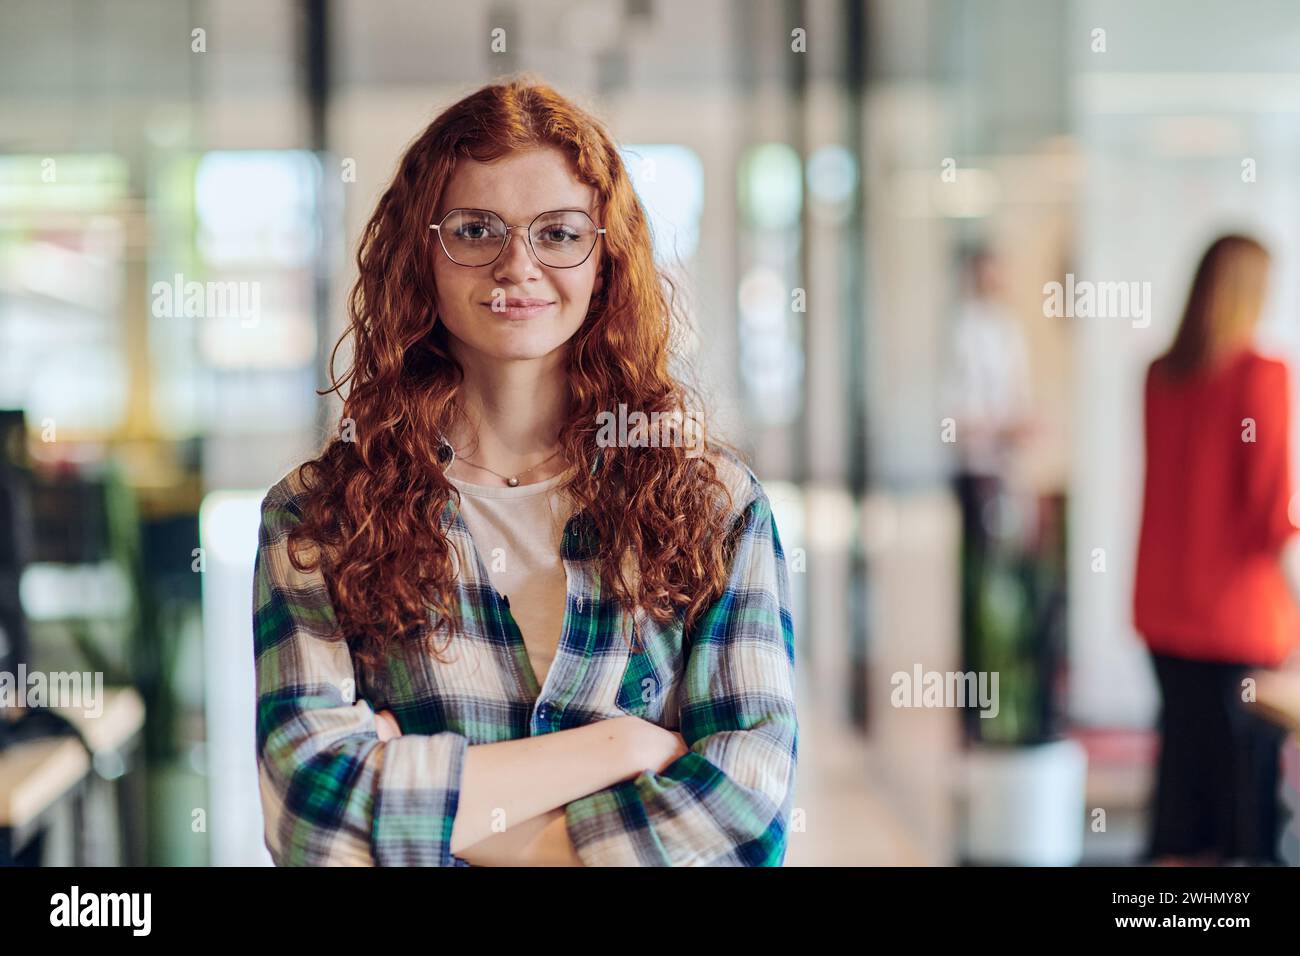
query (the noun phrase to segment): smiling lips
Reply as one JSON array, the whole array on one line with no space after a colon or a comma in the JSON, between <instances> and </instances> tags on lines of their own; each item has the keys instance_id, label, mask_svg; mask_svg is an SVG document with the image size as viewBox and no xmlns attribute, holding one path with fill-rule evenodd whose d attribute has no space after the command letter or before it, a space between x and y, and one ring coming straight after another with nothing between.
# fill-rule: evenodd
<instances>
[{"instance_id":1,"label":"smiling lips","mask_svg":"<svg viewBox=\"0 0 1300 956\"><path fill-rule=\"evenodd\" d=\"M523 318L539 314L554 303L550 300L535 298L506 298L504 302L504 308L498 307L494 309L494 302L485 302L481 303L501 316L509 318Z\"/></svg>"}]
</instances>

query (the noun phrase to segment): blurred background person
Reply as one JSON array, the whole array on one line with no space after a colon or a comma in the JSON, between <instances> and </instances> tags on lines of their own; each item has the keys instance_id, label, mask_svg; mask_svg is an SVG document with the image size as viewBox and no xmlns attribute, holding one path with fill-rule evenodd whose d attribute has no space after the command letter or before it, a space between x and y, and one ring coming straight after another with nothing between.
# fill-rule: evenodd
<instances>
[{"instance_id":1,"label":"blurred background person","mask_svg":"<svg viewBox=\"0 0 1300 956\"><path fill-rule=\"evenodd\" d=\"M1298 618L1279 557L1296 530L1287 512L1291 501L1289 383L1286 364L1257 352L1252 337L1266 294L1270 257L1258 240L1231 234L1214 240L1200 261L1173 344L1149 366L1145 388L1146 475L1135 585L1135 624L1151 654L1161 694L1159 755L1147 860L1161 864L1275 861L1277 843L1279 746L1286 733L1254 712L1245 679L1252 667L1277 667L1296 646Z\"/></svg>"},{"instance_id":2,"label":"blurred background person","mask_svg":"<svg viewBox=\"0 0 1300 956\"><path fill-rule=\"evenodd\" d=\"M980 670L979 602L999 536L1017 496L1014 473L1016 457L1031 429L1031 391L1028 349L1018 320L1005 300L1000 262L988 247L979 244L966 248L961 255L961 296L949 343L946 414L955 420L956 469L953 484L961 514L962 565L961 614L963 670ZM976 712L965 712L969 730L979 729Z\"/></svg>"},{"instance_id":3,"label":"blurred background person","mask_svg":"<svg viewBox=\"0 0 1300 956\"><path fill-rule=\"evenodd\" d=\"M959 474L969 479L1007 479L1018 445L1031 431L1031 384L1026 342L1019 323L1005 299L1001 265L991 249L978 244L963 251L961 265L962 293L951 335L949 391L958 425Z\"/></svg>"}]
</instances>

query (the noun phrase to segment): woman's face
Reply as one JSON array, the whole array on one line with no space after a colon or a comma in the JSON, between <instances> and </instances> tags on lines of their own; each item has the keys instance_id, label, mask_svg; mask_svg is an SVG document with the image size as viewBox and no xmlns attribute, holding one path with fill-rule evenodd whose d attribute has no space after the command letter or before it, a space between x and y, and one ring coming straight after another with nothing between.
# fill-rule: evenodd
<instances>
[{"instance_id":1,"label":"woman's face","mask_svg":"<svg viewBox=\"0 0 1300 956\"><path fill-rule=\"evenodd\" d=\"M583 265L569 268L553 268L539 264L527 242L527 226L538 214L559 209L583 209L602 227L595 189L574 177L564 154L551 146L510 154L489 164L466 159L460 161L435 214L440 218L453 208L469 208L494 211L509 225L524 227L510 231L508 245L493 263L471 268L449 260L440 242L432 242L438 315L450 334L452 354L471 363L538 360L552 355L571 338L585 320L593 292L599 291L598 276L603 253L601 239ZM516 304L515 300L541 300L546 306L522 314L502 307Z\"/></svg>"}]
</instances>

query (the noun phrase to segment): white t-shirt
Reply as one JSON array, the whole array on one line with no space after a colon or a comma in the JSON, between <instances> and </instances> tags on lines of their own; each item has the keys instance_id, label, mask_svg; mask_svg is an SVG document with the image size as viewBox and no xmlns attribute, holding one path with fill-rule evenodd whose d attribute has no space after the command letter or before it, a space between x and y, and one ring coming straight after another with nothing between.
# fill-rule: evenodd
<instances>
[{"instance_id":1,"label":"white t-shirt","mask_svg":"<svg viewBox=\"0 0 1300 956\"><path fill-rule=\"evenodd\" d=\"M515 487L478 485L447 476L461 494L461 513L494 587L508 599L509 610L519 628L539 687L545 683L561 637L567 597L567 578L559 550L565 525L573 513L573 502L558 487L572 474L568 470L540 482Z\"/></svg>"}]
</instances>

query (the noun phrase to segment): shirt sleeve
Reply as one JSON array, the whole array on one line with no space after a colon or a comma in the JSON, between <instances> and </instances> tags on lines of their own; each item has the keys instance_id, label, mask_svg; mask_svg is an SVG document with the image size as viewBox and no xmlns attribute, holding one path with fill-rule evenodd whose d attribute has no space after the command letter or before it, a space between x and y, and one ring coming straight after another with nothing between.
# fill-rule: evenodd
<instances>
[{"instance_id":1,"label":"shirt sleeve","mask_svg":"<svg viewBox=\"0 0 1300 956\"><path fill-rule=\"evenodd\" d=\"M380 742L369 703L357 697L356 676L346 642L333 638L338 623L321 573L300 573L290 562L286 536L302 517L295 504L274 488L263 500L253 594L256 689L256 747L266 844L276 865L468 865L451 854L450 841L457 808L467 738L457 734L409 735Z\"/></svg>"},{"instance_id":2,"label":"shirt sleeve","mask_svg":"<svg viewBox=\"0 0 1300 956\"><path fill-rule=\"evenodd\" d=\"M680 731L691 750L658 773L646 770L637 777L566 804L566 824L577 855L587 866L692 866L725 865L778 866L783 863L793 802L798 731L795 701L794 644L788 571L769 501L761 492L738 519L741 525L726 590L693 626L682 694Z\"/></svg>"},{"instance_id":3,"label":"shirt sleeve","mask_svg":"<svg viewBox=\"0 0 1300 956\"><path fill-rule=\"evenodd\" d=\"M1243 516L1250 549L1273 553L1278 552L1296 528L1290 517L1290 504L1292 495L1290 421L1290 391L1286 366L1280 362L1270 361L1260 365L1248 379L1244 416L1253 419L1255 424L1255 442L1244 442Z\"/></svg>"}]
</instances>

